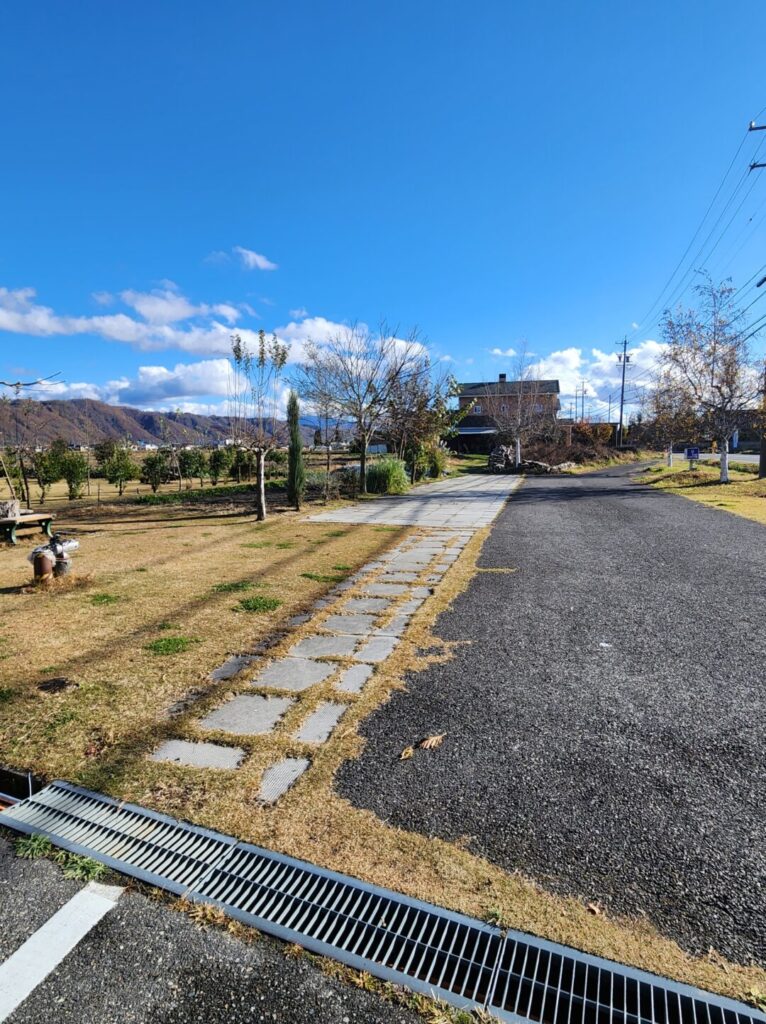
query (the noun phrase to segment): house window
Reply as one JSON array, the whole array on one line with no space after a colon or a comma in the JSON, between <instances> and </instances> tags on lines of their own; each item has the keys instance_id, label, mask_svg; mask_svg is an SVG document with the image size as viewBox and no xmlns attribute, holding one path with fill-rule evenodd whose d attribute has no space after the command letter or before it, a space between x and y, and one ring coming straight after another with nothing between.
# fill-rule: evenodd
<instances>
[{"instance_id":1,"label":"house window","mask_svg":"<svg viewBox=\"0 0 766 1024\"><path fill-rule=\"evenodd\" d=\"M538 403L534 405L534 412L537 413L542 413L544 410L544 405Z\"/></svg>"},{"instance_id":2,"label":"house window","mask_svg":"<svg viewBox=\"0 0 766 1024\"><path fill-rule=\"evenodd\" d=\"M506 413L507 411L507 405L505 404L501 404L500 409L501 413Z\"/></svg>"},{"instance_id":3,"label":"house window","mask_svg":"<svg viewBox=\"0 0 766 1024\"><path fill-rule=\"evenodd\" d=\"M482 408L481 404L476 404L475 406L474 404L473 412L479 416L482 412Z\"/></svg>"}]
</instances>

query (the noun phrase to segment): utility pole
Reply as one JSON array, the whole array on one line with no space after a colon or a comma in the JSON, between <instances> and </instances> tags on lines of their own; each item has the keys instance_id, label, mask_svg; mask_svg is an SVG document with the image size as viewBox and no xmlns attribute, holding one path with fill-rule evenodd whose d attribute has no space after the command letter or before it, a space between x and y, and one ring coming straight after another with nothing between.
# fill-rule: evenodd
<instances>
[{"instance_id":1,"label":"utility pole","mask_svg":"<svg viewBox=\"0 0 766 1024\"><path fill-rule=\"evenodd\" d=\"M623 425L626 367L631 357L627 353L627 338L625 337L622 344L623 351L618 356L618 360L622 365L622 370L619 421L617 435L617 447L621 449L623 441Z\"/></svg>"},{"instance_id":2,"label":"utility pole","mask_svg":"<svg viewBox=\"0 0 766 1024\"><path fill-rule=\"evenodd\" d=\"M758 476L760 480L766 478L766 381L766 361L764 367L764 373L763 390L761 406L762 416L764 419L761 423L761 431L759 457L759 471Z\"/></svg>"},{"instance_id":3,"label":"utility pole","mask_svg":"<svg viewBox=\"0 0 766 1024\"><path fill-rule=\"evenodd\" d=\"M585 422L585 395L586 391L585 387L586 381L583 379L581 383L581 421Z\"/></svg>"}]
</instances>

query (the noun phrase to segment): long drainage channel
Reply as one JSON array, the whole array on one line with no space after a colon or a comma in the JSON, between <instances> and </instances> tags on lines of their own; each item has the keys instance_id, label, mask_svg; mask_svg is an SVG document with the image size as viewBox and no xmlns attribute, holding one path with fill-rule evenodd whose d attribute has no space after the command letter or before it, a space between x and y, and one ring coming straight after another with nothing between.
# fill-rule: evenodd
<instances>
[{"instance_id":1,"label":"long drainage channel","mask_svg":"<svg viewBox=\"0 0 766 1024\"><path fill-rule=\"evenodd\" d=\"M55 782L0 813L0 823L18 831L46 835L55 845L93 858L118 871L193 901L218 906L231 916L263 932L463 1009L483 1008L502 1021L530 1021L549 1024L766 1024L766 1017L746 1005L519 932L505 931L484 923L228 837L61 782Z\"/></svg>"}]
</instances>

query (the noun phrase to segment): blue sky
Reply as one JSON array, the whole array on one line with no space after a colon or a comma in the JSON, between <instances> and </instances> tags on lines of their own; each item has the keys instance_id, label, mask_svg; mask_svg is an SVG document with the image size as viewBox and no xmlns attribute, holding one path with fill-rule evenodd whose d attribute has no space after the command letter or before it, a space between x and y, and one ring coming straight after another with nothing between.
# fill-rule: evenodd
<instances>
[{"instance_id":1,"label":"blue sky","mask_svg":"<svg viewBox=\"0 0 766 1024\"><path fill-rule=\"evenodd\" d=\"M294 358L309 335L320 340L345 320L416 325L460 380L478 380L513 371L515 357L496 353L527 351L545 375L561 377L565 410L580 378L588 379L588 404L596 413L616 386L615 342L628 332L639 382L656 354L657 326L646 314L681 256L744 136L746 125L766 104L763 58L766 18L764 4L705 0L569 2L283 2L136 0L129 4L8 0L0 12L0 80L4 102L0 175L0 377L63 373L53 395L87 395L144 407L221 410L225 404L225 358L231 329L275 331L293 343ZM742 285L766 260L766 175L746 180L710 240L722 239L702 265ZM734 188L764 132L747 137L699 243Z\"/></svg>"}]
</instances>

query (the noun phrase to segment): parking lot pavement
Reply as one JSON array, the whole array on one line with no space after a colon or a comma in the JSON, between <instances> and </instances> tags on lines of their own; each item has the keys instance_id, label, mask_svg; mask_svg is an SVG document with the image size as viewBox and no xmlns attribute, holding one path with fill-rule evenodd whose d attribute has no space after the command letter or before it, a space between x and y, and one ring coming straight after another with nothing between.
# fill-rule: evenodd
<instances>
[{"instance_id":1,"label":"parking lot pavement","mask_svg":"<svg viewBox=\"0 0 766 1024\"><path fill-rule=\"evenodd\" d=\"M739 962L766 961L766 829L766 755L764 746L766 635L766 532L760 524L631 482L627 470L581 476L529 478L498 518L480 556L479 566L515 571L479 573L436 623L436 634L457 644L452 660L409 675L406 691L397 692L360 726L367 743L360 759L344 764L336 782L341 795L399 827L454 840L468 835L472 849L508 870L518 869L555 891L602 903L619 913L644 914L662 931L696 954L712 948ZM399 763L400 751L428 733L447 733L439 750Z\"/></svg>"},{"instance_id":2,"label":"parking lot pavement","mask_svg":"<svg viewBox=\"0 0 766 1024\"><path fill-rule=\"evenodd\" d=\"M200 929L187 915L130 891L123 893L114 905L6 1020L12 1024L126 1024L248 1024L263 1021L297 1024L419 1024L422 1018L373 994L332 979L307 958L287 956L284 945L261 935L248 944L217 928ZM45 860L23 861L14 856L10 842L0 838L0 905L3 911L0 932L0 993L3 964L25 947L52 916L84 892L84 884L64 879L57 865ZM115 876L117 886L126 883Z\"/></svg>"}]
</instances>

